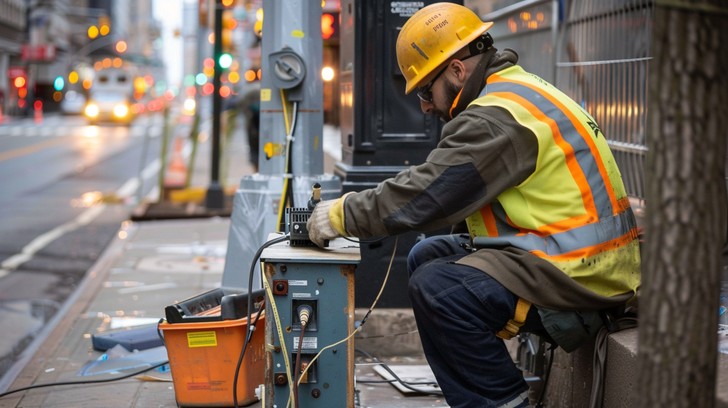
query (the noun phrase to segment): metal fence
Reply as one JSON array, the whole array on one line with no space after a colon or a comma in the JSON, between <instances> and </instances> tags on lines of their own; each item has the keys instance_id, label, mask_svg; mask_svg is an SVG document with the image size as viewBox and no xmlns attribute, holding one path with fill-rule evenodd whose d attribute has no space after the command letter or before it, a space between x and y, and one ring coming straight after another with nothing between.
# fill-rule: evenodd
<instances>
[{"instance_id":1,"label":"metal fence","mask_svg":"<svg viewBox=\"0 0 728 408\"><path fill-rule=\"evenodd\" d=\"M647 112L647 80L651 48L651 26L653 11L653 0L527 0L523 1L500 1L499 7L480 17L484 20L496 22L491 32L499 49L510 48L516 50L520 56L519 63L527 70L548 80L579 102L592 114L606 136L622 173L628 195L644 201L644 164L647 148L646 120Z\"/></svg>"}]
</instances>

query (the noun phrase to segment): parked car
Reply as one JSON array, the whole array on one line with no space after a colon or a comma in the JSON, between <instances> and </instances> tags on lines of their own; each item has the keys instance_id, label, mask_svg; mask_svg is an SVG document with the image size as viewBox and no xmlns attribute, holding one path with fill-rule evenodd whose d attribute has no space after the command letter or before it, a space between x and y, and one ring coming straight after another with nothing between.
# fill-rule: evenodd
<instances>
[{"instance_id":1,"label":"parked car","mask_svg":"<svg viewBox=\"0 0 728 408\"><path fill-rule=\"evenodd\" d=\"M68 90L65 94L63 98L60 103L60 109L63 114L72 115L78 115L83 114L86 103L86 98L83 94L73 90Z\"/></svg>"}]
</instances>

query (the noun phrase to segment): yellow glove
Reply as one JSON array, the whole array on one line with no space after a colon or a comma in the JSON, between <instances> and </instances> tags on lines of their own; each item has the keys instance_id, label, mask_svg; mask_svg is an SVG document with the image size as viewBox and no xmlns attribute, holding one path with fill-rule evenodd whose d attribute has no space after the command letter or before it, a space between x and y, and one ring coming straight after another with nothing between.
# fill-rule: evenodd
<instances>
[{"instance_id":1,"label":"yellow glove","mask_svg":"<svg viewBox=\"0 0 728 408\"><path fill-rule=\"evenodd\" d=\"M332 200L325 200L318 203L315 208L307 223L307 228L310 240L320 247L326 246L326 241L346 234L344 227L343 205L345 196L338 199Z\"/></svg>"}]
</instances>

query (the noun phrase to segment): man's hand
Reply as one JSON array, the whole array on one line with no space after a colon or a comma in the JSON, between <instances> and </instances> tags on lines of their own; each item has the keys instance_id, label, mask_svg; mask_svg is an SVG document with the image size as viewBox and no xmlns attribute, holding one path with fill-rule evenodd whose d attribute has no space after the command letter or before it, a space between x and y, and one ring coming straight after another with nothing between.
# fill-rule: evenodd
<instances>
[{"instance_id":1,"label":"man's hand","mask_svg":"<svg viewBox=\"0 0 728 408\"><path fill-rule=\"evenodd\" d=\"M307 223L307 228L309 233L309 237L314 243L320 247L324 248L324 241L341 236L334 228L331 223L329 213L334 204L337 200L326 200L318 203L315 208Z\"/></svg>"}]
</instances>

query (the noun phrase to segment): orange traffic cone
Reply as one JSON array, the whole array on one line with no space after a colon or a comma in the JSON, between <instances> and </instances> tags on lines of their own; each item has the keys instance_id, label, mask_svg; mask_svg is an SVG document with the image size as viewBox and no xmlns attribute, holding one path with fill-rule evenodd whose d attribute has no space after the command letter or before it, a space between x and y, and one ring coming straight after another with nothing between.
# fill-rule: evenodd
<instances>
[{"instance_id":1,"label":"orange traffic cone","mask_svg":"<svg viewBox=\"0 0 728 408\"><path fill-rule=\"evenodd\" d=\"M168 167L165 174L164 183L165 189L180 189L185 187L187 175L187 166L183 154L184 140L179 137L175 139L174 147Z\"/></svg>"}]
</instances>

